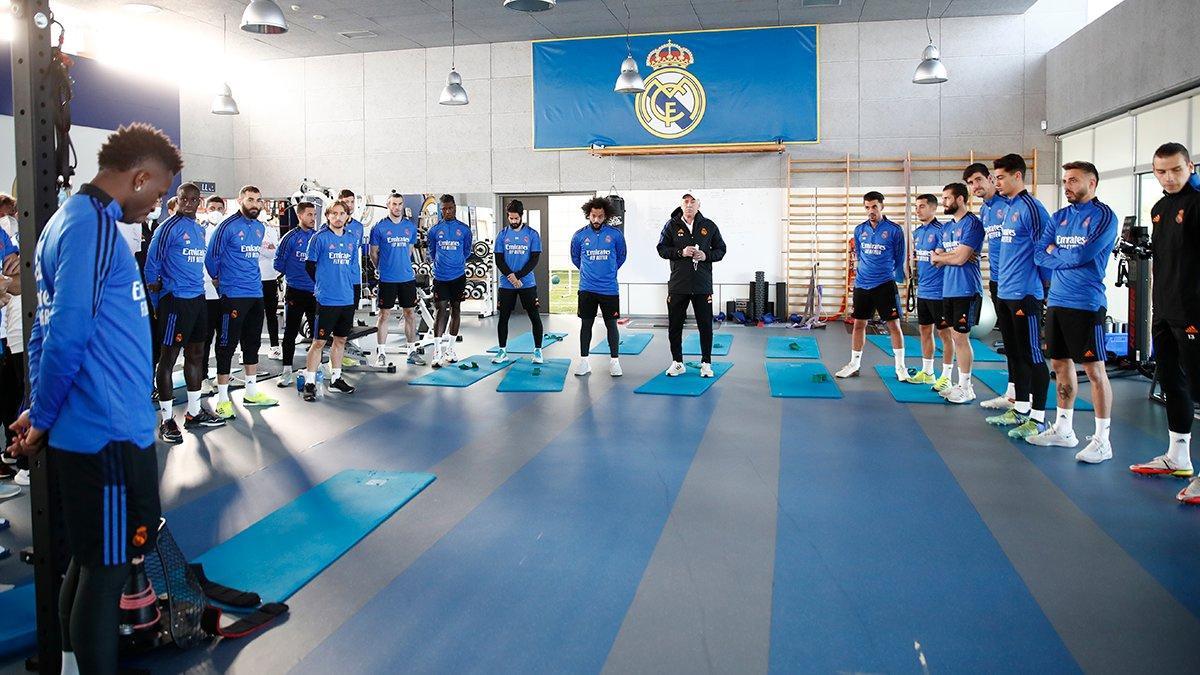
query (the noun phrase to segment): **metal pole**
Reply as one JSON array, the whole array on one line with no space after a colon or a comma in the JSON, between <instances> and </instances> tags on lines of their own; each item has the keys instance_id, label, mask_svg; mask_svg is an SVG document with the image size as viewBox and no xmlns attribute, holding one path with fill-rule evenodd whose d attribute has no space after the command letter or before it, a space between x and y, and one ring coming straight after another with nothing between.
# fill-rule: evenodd
<instances>
[{"instance_id":1,"label":"metal pole","mask_svg":"<svg viewBox=\"0 0 1200 675\"><path fill-rule=\"evenodd\" d=\"M34 265L38 237L57 207L54 122L57 103L51 81L52 61L49 0L12 0L10 5L14 21L14 34L11 47L18 217L20 238L23 327L27 344L38 303ZM42 452L31 459L31 500L38 646L37 665L41 673L59 673L61 644L58 615L58 594L61 583L59 556L61 542L54 521L57 506L48 471L46 453Z\"/></svg>"}]
</instances>

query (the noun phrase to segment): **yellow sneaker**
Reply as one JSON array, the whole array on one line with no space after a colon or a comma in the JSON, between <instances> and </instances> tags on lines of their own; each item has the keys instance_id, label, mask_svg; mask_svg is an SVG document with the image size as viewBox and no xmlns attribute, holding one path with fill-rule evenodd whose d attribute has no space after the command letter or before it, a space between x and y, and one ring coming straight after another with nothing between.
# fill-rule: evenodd
<instances>
[{"instance_id":1,"label":"yellow sneaker","mask_svg":"<svg viewBox=\"0 0 1200 675\"><path fill-rule=\"evenodd\" d=\"M242 405L258 407L268 407L278 405L278 400L270 397L260 391L253 396L249 395L244 396Z\"/></svg>"},{"instance_id":2,"label":"yellow sneaker","mask_svg":"<svg viewBox=\"0 0 1200 675\"><path fill-rule=\"evenodd\" d=\"M951 378L947 375L943 375L932 382L932 389L940 393L948 391L952 386Z\"/></svg>"},{"instance_id":3,"label":"yellow sneaker","mask_svg":"<svg viewBox=\"0 0 1200 675\"><path fill-rule=\"evenodd\" d=\"M907 382L911 384L928 384L932 385L935 381L933 374L919 370L909 376Z\"/></svg>"},{"instance_id":4,"label":"yellow sneaker","mask_svg":"<svg viewBox=\"0 0 1200 675\"><path fill-rule=\"evenodd\" d=\"M355 367L359 365L358 361L348 356L344 356L342 360L342 368L350 368Z\"/></svg>"},{"instance_id":5,"label":"yellow sneaker","mask_svg":"<svg viewBox=\"0 0 1200 675\"><path fill-rule=\"evenodd\" d=\"M220 418L224 420L234 419L236 417L233 406L232 401L225 401L217 405L215 409L215 414Z\"/></svg>"}]
</instances>

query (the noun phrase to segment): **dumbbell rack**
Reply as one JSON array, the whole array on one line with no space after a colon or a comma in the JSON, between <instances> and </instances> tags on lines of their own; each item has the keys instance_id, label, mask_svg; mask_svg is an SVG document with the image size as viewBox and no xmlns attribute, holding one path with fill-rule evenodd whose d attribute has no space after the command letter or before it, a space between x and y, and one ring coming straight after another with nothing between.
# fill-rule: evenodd
<instances>
[{"instance_id":1,"label":"dumbbell rack","mask_svg":"<svg viewBox=\"0 0 1200 675\"><path fill-rule=\"evenodd\" d=\"M485 239L474 242L466 264L467 270L467 299L481 303L478 314L479 318L486 318L497 314L497 282L493 256L493 244L491 240Z\"/></svg>"}]
</instances>

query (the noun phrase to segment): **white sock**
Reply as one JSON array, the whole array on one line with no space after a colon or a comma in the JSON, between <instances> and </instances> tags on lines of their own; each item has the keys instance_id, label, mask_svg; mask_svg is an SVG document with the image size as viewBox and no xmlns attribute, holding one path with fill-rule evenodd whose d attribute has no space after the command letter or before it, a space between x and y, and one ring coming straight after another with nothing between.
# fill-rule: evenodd
<instances>
[{"instance_id":1,"label":"white sock","mask_svg":"<svg viewBox=\"0 0 1200 675\"><path fill-rule=\"evenodd\" d=\"M1054 425L1059 434L1064 435L1070 435L1073 431L1073 409L1065 409L1060 407L1057 411L1056 416L1056 420Z\"/></svg>"},{"instance_id":2,"label":"white sock","mask_svg":"<svg viewBox=\"0 0 1200 675\"><path fill-rule=\"evenodd\" d=\"M341 368L332 368L332 381L336 381L341 378L341 374L342 372Z\"/></svg>"},{"instance_id":3,"label":"white sock","mask_svg":"<svg viewBox=\"0 0 1200 675\"><path fill-rule=\"evenodd\" d=\"M61 675L80 675L75 654L72 652L62 651L61 665Z\"/></svg>"},{"instance_id":4,"label":"white sock","mask_svg":"<svg viewBox=\"0 0 1200 675\"><path fill-rule=\"evenodd\" d=\"M971 386L971 374L969 371L965 372L960 369L958 379L958 384L962 387L966 388Z\"/></svg>"},{"instance_id":5,"label":"white sock","mask_svg":"<svg viewBox=\"0 0 1200 675\"><path fill-rule=\"evenodd\" d=\"M1030 401L1017 401L1015 404L1015 409L1018 414L1028 415L1031 412L1032 406Z\"/></svg>"},{"instance_id":6,"label":"white sock","mask_svg":"<svg viewBox=\"0 0 1200 675\"><path fill-rule=\"evenodd\" d=\"M169 400L165 401L159 400L160 410L160 414L163 422L172 419L172 407L173 401Z\"/></svg>"},{"instance_id":7,"label":"white sock","mask_svg":"<svg viewBox=\"0 0 1200 675\"><path fill-rule=\"evenodd\" d=\"M1009 382L1006 389L1004 396L1010 400L1015 400L1016 395L1015 392L1015 383Z\"/></svg>"},{"instance_id":8,"label":"white sock","mask_svg":"<svg viewBox=\"0 0 1200 675\"><path fill-rule=\"evenodd\" d=\"M282 373L281 373L283 376L290 375L294 372L292 366L284 366L282 369Z\"/></svg>"},{"instance_id":9,"label":"white sock","mask_svg":"<svg viewBox=\"0 0 1200 675\"><path fill-rule=\"evenodd\" d=\"M1174 465L1181 468L1191 467L1190 454L1190 433L1182 434L1184 433L1169 432L1170 442L1166 453L1169 461Z\"/></svg>"},{"instance_id":10,"label":"white sock","mask_svg":"<svg viewBox=\"0 0 1200 675\"><path fill-rule=\"evenodd\" d=\"M851 350L851 356L850 363L853 367L857 368L861 365L862 351L857 351Z\"/></svg>"},{"instance_id":11,"label":"white sock","mask_svg":"<svg viewBox=\"0 0 1200 675\"><path fill-rule=\"evenodd\" d=\"M619 358L617 357L610 357L610 364L614 364L619 363Z\"/></svg>"},{"instance_id":12,"label":"white sock","mask_svg":"<svg viewBox=\"0 0 1200 675\"><path fill-rule=\"evenodd\" d=\"M257 395L257 386L256 375L248 375L246 376L245 393L245 397L253 397Z\"/></svg>"},{"instance_id":13,"label":"white sock","mask_svg":"<svg viewBox=\"0 0 1200 675\"><path fill-rule=\"evenodd\" d=\"M896 369L901 370L901 369L906 370L904 350L903 348L899 349L894 349L894 355L895 365Z\"/></svg>"},{"instance_id":14,"label":"white sock","mask_svg":"<svg viewBox=\"0 0 1200 675\"><path fill-rule=\"evenodd\" d=\"M448 337L447 343L448 347L451 347L457 342L458 336L451 333Z\"/></svg>"},{"instance_id":15,"label":"white sock","mask_svg":"<svg viewBox=\"0 0 1200 675\"><path fill-rule=\"evenodd\" d=\"M381 342L380 344L377 344L375 351L377 355L381 355L384 354L384 346Z\"/></svg>"},{"instance_id":16,"label":"white sock","mask_svg":"<svg viewBox=\"0 0 1200 675\"><path fill-rule=\"evenodd\" d=\"M315 386L316 382L316 376L315 371L307 370L304 373L305 381L305 385L312 384Z\"/></svg>"},{"instance_id":17,"label":"white sock","mask_svg":"<svg viewBox=\"0 0 1200 675\"><path fill-rule=\"evenodd\" d=\"M953 371L953 363L947 363L943 362L941 372L939 376L939 380L942 377L948 377L952 375ZM961 367L960 370L961 373Z\"/></svg>"},{"instance_id":18,"label":"white sock","mask_svg":"<svg viewBox=\"0 0 1200 675\"><path fill-rule=\"evenodd\" d=\"M1111 419L1107 418L1097 418L1095 420L1095 437L1105 443L1109 443L1109 436Z\"/></svg>"},{"instance_id":19,"label":"white sock","mask_svg":"<svg viewBox=\"0 0 1200 675\"><path fill-rule=\"evenodd\" d=\"M1045 422L1045 410L1032 410L1030 413L1030 417L1034 420L1038 422Z\"/></svg>"},{"instance_id":20,"label":"white sock","mask_svg":"<svg viewBox=\"0 0 1200 675\"><path fill-rule=\"evenodd\" d=\"M187 414L194 416L199 414L200 410L200 403L201 393L199 390L195 391L189 391L187 393L188 404L187 402Z\"/></svg>"},{"instance_id":21,"label":"white sock","mask_svg":"<svg viewBox=\"0 0 1200 675\"><path fill-rule=\"evenodd\" d=\"M934 368L934 358L922 358L922 372L932 375Z\"/></svg>"},{"instance_id":22,"label":"white sock","mask_svg":"<svg viewBox=\"0 0 1200 675\"><path fill-rule=\"evenodd\" d=\"M228 383L222 384L218 383L217 387L218 391L218 399L219 403L229 402Z\"/></svg>"}]
</instances>

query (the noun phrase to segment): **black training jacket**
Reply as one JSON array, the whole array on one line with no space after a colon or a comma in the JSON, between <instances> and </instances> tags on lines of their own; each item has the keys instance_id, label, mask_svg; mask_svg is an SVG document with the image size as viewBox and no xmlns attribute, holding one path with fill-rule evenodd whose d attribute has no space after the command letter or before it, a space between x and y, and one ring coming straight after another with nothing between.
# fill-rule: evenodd
<instances>
[{"instance_id":1,"label":"black training jacket","mask_svg":"<svg viewBox=\"0 0 1200 675\"><path fill-rule=\"evenodd\" d=\"M1155 322L1164 321L1178 327L1200 325L1200 193L1188 183L1179 193L1164 195L1151 209L1153 251L1152 266L1153 279L1152 304Z\"/></svg>"},{"instance_id":2,"label":"black training jacket","mask_svg":"<svg viewBox=\"0 0 1200 675\"><path fill-rule=\"evenodd\" d=\"M682 209L677 207L663 228L657 248L659 256L670 261L671 269L667 292L677 294L713 294L712 264L723 259L726 253L726 245L716 224L698 211L691 227L685 224L682 218ZM695 245L707 255L706 259L698 264L681 253L688 245Z\"/></svg>"}]
</instances>

